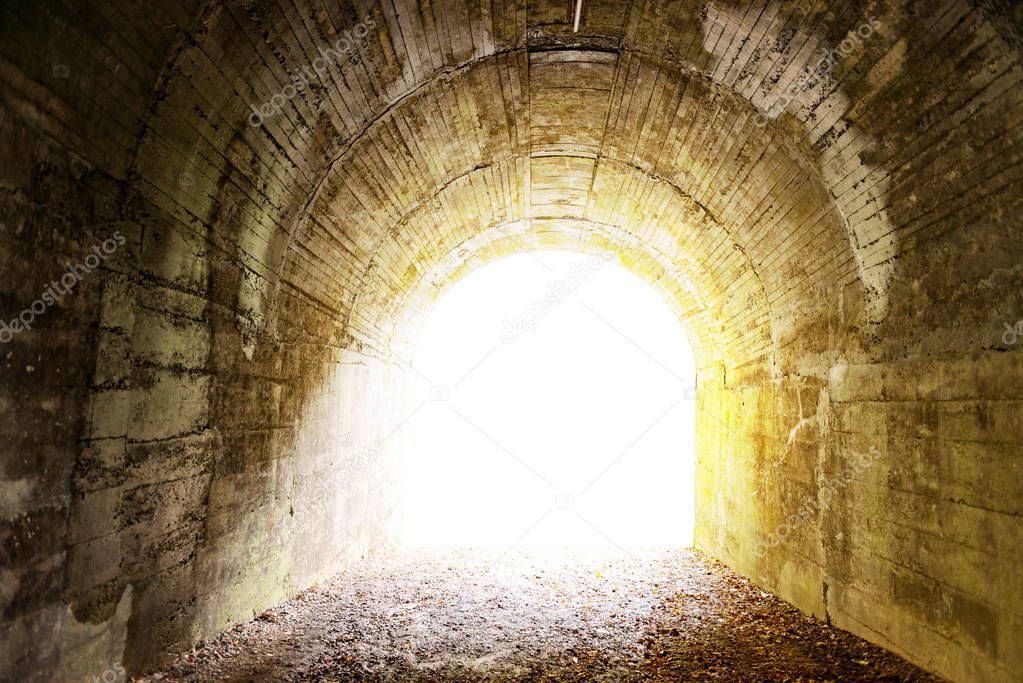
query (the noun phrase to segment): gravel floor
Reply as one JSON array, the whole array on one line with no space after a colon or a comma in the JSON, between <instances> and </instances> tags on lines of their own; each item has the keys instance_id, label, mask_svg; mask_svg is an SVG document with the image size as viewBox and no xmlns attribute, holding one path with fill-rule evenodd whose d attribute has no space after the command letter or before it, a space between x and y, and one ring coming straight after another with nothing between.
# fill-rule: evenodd
<instances>
[{"instance_id":1,"label":"gravel floor","mask_svg":"<svg viewBox=\"0 0 1023 683\"><path fill-rule=\"evenodd\" d=\"M937 680L897 657L844 632L807 617L723 567L693 551L661 550L623 555L496 553L477 551L426 551L379 557L354 567L179 657L171 667L141 681L481 681L486 680L577 681L930 681Z\"/></svg>"}]
</instances>

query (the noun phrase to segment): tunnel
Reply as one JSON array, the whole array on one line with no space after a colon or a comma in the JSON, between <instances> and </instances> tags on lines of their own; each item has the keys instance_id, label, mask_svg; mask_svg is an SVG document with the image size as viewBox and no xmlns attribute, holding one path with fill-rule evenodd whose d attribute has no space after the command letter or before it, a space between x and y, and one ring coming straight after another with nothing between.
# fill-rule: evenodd
<instances>
[{"instance_id":1,"label":"tunnel","mask_svg":"<svg viewBox=\"0 0 1023 683\"><path fill-rule=\"evenodd\" d=\"M1023 359L1023 128L1023 6L1011 0L324 0L7 0L0 8L0 429L0 679L27 681L126 680L151 674L252 622L272 627L276 606L321 600L328 584L359 619L358 595L344 581L393 551L402 510L402 450L393 430L407 418L417 339L438 305L461 283L511 258L562 251L627 269L669 307L691 343L695 368L694 571L713 566L750 595L872 653L904 660L929 681L1023 681ZM355 670L301 680L387 680L385 671ZM502 655L484 639L475 660L482 681ZM688 635L674 626L656 634L665 649ZM720 680L769 680L738 669L719 671ZM251 672L230 680L291 680L287 674ZM442 670L425 668L404 680L444 679ZM621 580L655 563L639 555Z\"/></svg>"}]
</instances>

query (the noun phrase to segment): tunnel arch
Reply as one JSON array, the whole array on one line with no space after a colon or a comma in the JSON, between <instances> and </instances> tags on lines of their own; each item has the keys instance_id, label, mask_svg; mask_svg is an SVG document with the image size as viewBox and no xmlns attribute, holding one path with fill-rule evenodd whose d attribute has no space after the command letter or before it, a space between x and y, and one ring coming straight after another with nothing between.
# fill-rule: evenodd
<instances>
[{"instance_id":1,"label":"tunnel arch","mask_svg":"<svg viewBox=\"0 0 1023 683\"><path fill-rule=\"evenodd\" d=\"M722 10L690 38L681 60L655 41L659 30L639 39L641 19L631 15L619 34L564 38L556 28L515 29L503 47L451 54L410 80L404 71L378 90L365 78L366 62L344 67L324 101L292 109L259 129L235 132L224 160L230 169L211 203L208 231L232 233L246 271L240 276L227 272L217 300L250 299L244 315L215 321L211 354L226 354L217 338L258 358L262 339L270 352L308 336L325 344L319 355L334 359L347 346L374 357L387 355L373 319L383 302L403 296L409 267L428 271L436 260L464 246L482 224L528 220L542 242L552 223L569 218L630 227L654 244L669 242L695 222L713 236L663 251L708 264L696 271L695 287L712 303L710 317L736 331L717 336L735 357L721 368L720 391L735 388L740 396L755 392L756 413L779 411L767 382L809 383L812 397L848 348L858 350L866 344L846 335L883 314L887 277L864 277L869 268L889 270L891 233L885 205L883 165L864 163L877 145L872 136L841 119L822 136L818 119L841 111L842 91L837 87L810 111L787 112L764 128L756 128L757 97L739 87L742 70L720 68L729 55L739 64L750 49L722 36L756 17L758 25L774 6ZM209 102L214 82L182 81L169 88L148 128L159 131L203 91ZM250 97L265 101L282 69L264 51ZM822 43L855 27L866 15L826 17L825 37L794 36ZM664 115L653 104L634 112L624 97L659 84ZM786 76L809 54L801 51L756 63L755 73L781 68ZM575 131L575 120L606 98L603 126ZM682 131L687 148L679 159L652 142ZM314 384L294 410L297 418L315 412L323 389ZM594 71L605 76L608 92L569 87ZM241 191L261 164L276 172L251 192ZM166 150L145 138L136 166L147 168L146 157ZM488 210L478 188L510 188ZM211 404L226 404L234 387L212 384ZM819 395L797 409L799 425L818 411ZM296 436L295 452L315 447L321 438ZM507 124L480 130L487 111ZM409 244L428 255L421 265L406 253ZM386 53L370 46L376 64L389 64ZM321 311L294 315L308 299ZM716 194L717 178L727 178L728 194ZM214 42L212 29L204 43L189 50L199 53ZM376 13L377 24L393 31L393 22ZM277 327L260 330L260 321L276 317ZM461 221L457 206L477 206ZM276 221L251 222L259 214L279 216ZM756 488L766 493L778 485L763 480ZM494 103L495 83L501 83L501 101ZM298 195L283 179L298 179ZM222 7L206 20L213 28ZM230 425L234 408L220 419ZM243 361L224 359L230 369ZM437 231L438 214L448 221ZM850 308L837 315L838 302ZM641 115L646 126L633 129ZM646 212L668 220L651 221Z\"/></svg>"},{"instance_id":2,"label":"tunnel arch","mask_svg":"<svg viewBox=\"0 0 1023 683\"><path fill-rule=\"evenodd\" d=\"M480 149L480 157L471 152L462 165L434 178L432 186L404 199L376 229L379 237L367 237L368 241L355 258L362 266L364 273L387 271L378 252L386 243L394 253L400 251L404 245L398 243L401 238L408 242L419 236L430 234L430 228L422 223L429 220L429 213L443 208L452 211L453 203L460 201L475 204L479 212L511 220L582 217L605 223L632 221L643 225L653 239L658 230L644 225L650 221L634 221L632 215L648 208L660 215L674 208L679 215L678 223L695 222L711 225L716 234L709 238L701 236L710 243L702 248L710 252L720 249L719 242L736 251L738 260L745 261L744 267L729 264L736 271L746 270L756 282L752 288L760 289L759 298L766 301L760 270L765 266L752 263L747 252L752 248L747 240L737 237L739 226L724 226L708 209L692 198L677 177L665 177L657 172L658 158L631 158L622 160L609 153L590 154L568 137L548 143L529 146L528 153L516 152L514 146L503 152L495 151L496 141ZM330 165L341 165L336 179L327 174L317 185L317 192L307 204L306 211L312 214L316 203L329 205L321 211L328 216L362 216L358 198L349 195L342 181L350 182L351 175L365 170L351 168L360 165L357 161L347 166L340 162L356 159L395 159L387 162L392 166L403 157L380 141L391 139L373 134L378 124L384 126L378 119ZM820 178L802 170L808 163L775 133L763 145L763 150L788 149L779 163L791 165L796 177L794 186L810 197L804 201L812 208L785 206L788 211L801 212L803 222L816 220L826 226L817 238L822 242L828 238L828 229L837 233L843 229L839 212ZM408 129L407 122L428 117L415 111L419 103L428 110L436 102L429 100L438 80L444 85L456 77L446 71L442 76L417 88L411 102L402 101L384 115L389 118L403 116L407 121L399 128ZM543 205L542 201L534 205L530 201L533 173L550 182L560 181L564 185L549 190L566 196L583 195L570 206ZM298 250L317 251L301 243L307 234L310 240L325 239L316 234L337 230L314 216L302 220L290 239L299 241L287 252L290 259ZM597 188L637 183L656 187L646 205L638 198L603 198ZM488 213L487 198L475 196L474 180L489 179L500 177L513 184L511 191L491 203ZM462 234L471 234L480 217L471 212L458 233L452 231L450 249L456 246ZM476 71L491 68L492 58L484 58L460 69L457 73L468 72L464 79L472 80ZM848 251L835 253L832 245L829 259L839 263L854 261ZM748 125L754 111L747 102L745 106L733 104ZM463 132L446 138L446 144L472 138L471 134ZM500 55L514 64L534 53ZM788 218L789 226L797 236L808 228ZM565 53L576 57L587 54L574 50L540 52L544 55ZM852 238L833 235L831 245L848 243ZM444 150L429 150L425 158L446 157ZM429 176L433 169L419 168L415 176ZM349 286L357 290L367 286L358 279ZM804 258L819 256L810 245ZM810 266L788 265L790 269L808 271ZM287 273L292 266L285 263L283 282L289 282ZM785 214L768 219L786 224ZM373 224L378 219L366 215L366 223ZM458 94L477 92L470 89L460 88ZM467 108L477 110L481 105L470 103ZM662 208L666 202L673 202L676 207ZM324 186L331 186L334 192L324 192ZM691 243L690 251L696 252L697 246ZM395 234L400 229L406 231L405 235ZM393 278L405 273L389 273ZM320 221L314 229L311 221ZM600 52L600 60L608 53ZM717 88L718 96L725 90ZM487 225L495 220L483 220ZM415 266L404 262L406 268Z\"/></svg>"},{"instance_id":3,"label":"tunnel arch","mask_svg":"<svg viewBox=\"0 0 1023 683\"><path fill-rule=\"evenodd\" d=\"M652 279L667 262L686 266L658 277L704 346L705 413L718 419L701 439L704 508L703 547L797 605L895 649L941 651L922 664L960 678L992 678L1021 664L1005 645L1019 635L1019 610L996 599L1014 591L1014 490L988 481L1013 469L1000 449L1013 442L1015 392L997 386L1019 363L999 335L1019 307L1018 153L1019 16L999 3L731 2L587 0L587 19L577 35L562 4L464 2L228 3L202 0L143 12L118 2L91 15L6 8L2 54L12 86L3 96L4 139L26 154L11 164L8 233L36 239L13 259L24 282L7 287L12 303L31 299L39 261L60 268L94 232L116 227L130 239L91 296L68 305L61 334L12 345L12 366L39 368L41 357L87 356L71 377L50 377L48 386L75 387L66 427L36 438L46 467L12 510L55 519L50 604L21 606L14 617L34 626L66 602L77 620L115 639L133 669L145 669L168 647L183 647L308 584L367 548L342 549L343 529L303 556L312 539L291 514L349 454L327 444L382 438L371 416L391 418L384 390L401 371L386 365L390 326L441 286L506 249L572 242L599 248L618 229L643 243L619 257ZM749 550L819 489L844 455L871 447L884 452L883 468L769 558ZM324 83L312 85L259 127L248 126L249 106L267 101L328 44L359 24L374 26ZM866 24L874 30L812 86L803 88L762 127L756 122L799 77ZM372 547L386 537L386 516L362 489L326 517L360 520ZM953 551L991 528L1002 532L953 571L919 549L932 543ZM75 80L55 75L46 53L65 54L74 45ZM39 214L49 201L66 238L48 236ZM933 613L921 594L970 614ZM24 41L50 22L57 27L37 44ZM871 603L890 605L882 619L868 613ZM277 560L272 576L252 557ZM341 412L343 427L324 426Z\"/></svg>"},{"instance_id":4,"label":"tunnel arch","mask_svg":"<svg viewBox=\"0 0 1023 683\"><path fill-rule=\"evenodd\" d=\"M428 271L423 272L401 298L395 301L389 346L407 348L412 345L422 324L429 316L433 306L452 287L465 276L495 261L510 255L548 250L569 251L588 256L597 256L622 266L651 286L679 319L704 365L708 367L725 362L720 350L724 348L721 330L713 319L698 323L696 312L704 308L684 268L651 245L640 241L625 229L584 220L547 218L534 221L532 230L527 230L521 221L505 222L488 227L458 249L451 251Z\"/></svg>"},{"instance_id":5,"label":"tunnel arch","mask_svg":"<svg viewBox=\"0 0 1023 683\"><path fill-rule=\"evenodd\" d=\"M883 295L865 269L891 266L881 242L891 240L879 167L862 161L877 145L870 135L840 119L826 134L836 142L822 151L816 116L842 110L832 102L844 96L837 88L810 113L786 113L763 129L755 126L758 98L741 89L734 69L719 71L727 56L741 58L731 40L723 52L712 28L692 38L681 60L653 41L636 40L631 23L613 47L607 34L566 39L554 29L516 29L504 48L452 56L409 82L405 74L370 96L360 63L345 68L321 106L297 107L261 128L236 132L225 157L235 187L244 187L261 164L277 172L252 195L220 180L207 224L211 233L234 221L240 256L247 271L217 297L230 300L236 288L253 300L245 314L213 324L223 339L259 356L253 339L265 340L270 351L301 340L291 329L341 348L351 346L368 355L387 356L373 321L378 305L405 293L401 279L413 262L404 252L409 243L428 253L422 271L475 237L479 224L527 220L541 242L556 222L571 219L633 228L654 244L681 240L676 233L696 222L713 237L663 251L714 264L696 270L695 286L713 303L708 318L731 324L732 334L717 336L735 359L722 365L716 390L758 394L756 412L778 411L764 381L824 384L844 345L854 351L866 344L842 337L885 312L870 301ZM579 75L539 76L546 69L570 65L611 74L603 129L572 132L572 120L596 102L583 89L562 113L560 101L545 100L533 88L549 77L557 91ZM635 92L661 82L665 115L626 110L624 82ZM201 88L210 102L210 86L188 81L169 89L160 111L183 111ZM651 142L682 129L692 141L681 164ZM496 82L501 82L502 103L489 109L504 112L506 127L480 131L473 116L482 121ZM390 171L410 158L387 148L403 134L421 161L404 174ZM720 33L751 18L756 9L719 14ZM488 213L479 185L511 187ZM324 309L314 316L295 319L293 302L311 299ZM295 408L296 416L316 412L318 388ZM839 34L862 18L843 16L830 24L826 33ZM416 136L415 120L450 130L430 137ZM272 82L253 80L253 100L272 93ZM144 169L146 155L166 151L145 139L137 166ZM380 179L380 185L352 193L356 177ZM434 241L436 211L447 211L448 224ZM600 190L629 187L633 195L606 199ZM787 75L806 53L779 58ZM717 198L713 185L716 178L726 178L730 193ZM646 210L681 221L634 220ZM548 200L533 201L537 178L544 182ZM360 98L366 92L362 117L345 115ZM285 178L298 179L303 193L290 195ZM277 224L249 221L269 209ZM630 125L642 113L651 124L637 132ZM264 55L263 77L281 70ZM295 141L284 125L313 132ZM477 205L461 222L455 206ZM818 410L799 406L799 424ZM334 264L313 264L321 254L331 254ZM546 113L541 133L532 132L533 123ZM277 327L260 331L260 320L272 319ZM778 356L777 350L795 344L799 351ZM298 436L295 451L313 447ZM850 305L838 320L836 302ZM761 480L760 491L775 490L774 484ZM737 344L751 347L747 353L734 352ZM445 121L444 106L458 114ZM421 180L401 188L401 178ZM159 114L148 126L159 131ZM349 135L336 134L341 120Z\"/></svg>"}]
</instances>

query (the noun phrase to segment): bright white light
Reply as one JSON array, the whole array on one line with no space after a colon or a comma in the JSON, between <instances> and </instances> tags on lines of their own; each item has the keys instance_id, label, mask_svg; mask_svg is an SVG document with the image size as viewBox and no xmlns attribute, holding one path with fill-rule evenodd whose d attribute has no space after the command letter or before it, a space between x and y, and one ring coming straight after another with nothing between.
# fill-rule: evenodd
<instances>
[{"instance_id":1,"label":"bright white light","mask_svg":"<svg viewBox=\"0 0 1023 683\"><path fill-rule=\"evenodd\" d=\"M439 302L418 340L412 363L421 374L412 380L407 406L412 416L402 428L405 449L404 542L412 546L571 547L690 546L693 538L694 492L695 366L691 347L673 312L650 286L624 269L594 256L563 252L542 252L504 258L465 277Z\"/></svg>"}]
</instances>

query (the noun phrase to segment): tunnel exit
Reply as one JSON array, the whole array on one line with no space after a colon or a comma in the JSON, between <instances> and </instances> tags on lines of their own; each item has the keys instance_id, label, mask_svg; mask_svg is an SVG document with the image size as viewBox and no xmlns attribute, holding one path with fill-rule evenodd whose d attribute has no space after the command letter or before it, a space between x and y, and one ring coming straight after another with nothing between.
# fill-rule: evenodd
<instances>
[{"instance_id":1,"label":"tunnel exit","mask_svg":"<svg viewBox=\"0 0 1023 683\"><path fill-rule=\"evenodd\" d=\"M616 553L640 546L691 547L694 527L695 366L692 348L677 318L659 293L631 272L599 255L554 251L512 255L469 274L444 295L423 327L414 350L401 443L404 456L403 539L404 545L540 548L575 547L600 548Z\"/></svg>"}]
</instances>

